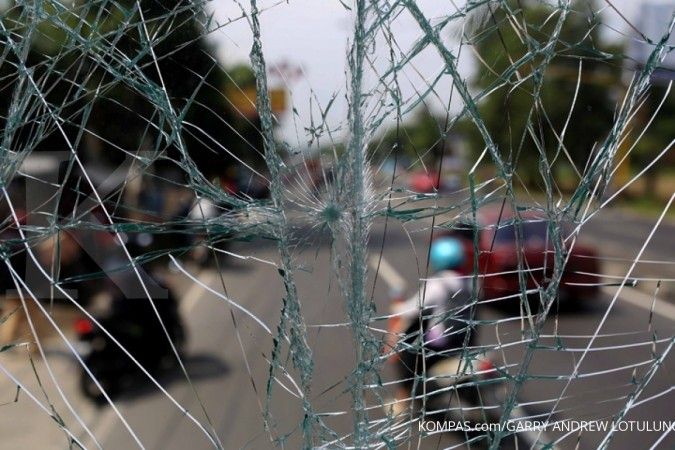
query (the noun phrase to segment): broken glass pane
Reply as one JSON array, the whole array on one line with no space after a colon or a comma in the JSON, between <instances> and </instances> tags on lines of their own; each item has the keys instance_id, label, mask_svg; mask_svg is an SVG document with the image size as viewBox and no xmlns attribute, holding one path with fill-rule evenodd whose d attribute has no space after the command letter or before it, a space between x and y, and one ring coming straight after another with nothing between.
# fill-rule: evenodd
<instances>
[{"instance_id":1,"label":"broken glass pane","mask_svg":"<svg viewBox=\"0 0 675 450\"><path fill-rule=\"evenodd\" d=\"M108 1L0 1L1 253L0 375L1 448L337 448L671 448L675 442L673 413L673 238L673 93L675 4L663 1L591 0L392 0Z\"/></svg>"}]
</instances>

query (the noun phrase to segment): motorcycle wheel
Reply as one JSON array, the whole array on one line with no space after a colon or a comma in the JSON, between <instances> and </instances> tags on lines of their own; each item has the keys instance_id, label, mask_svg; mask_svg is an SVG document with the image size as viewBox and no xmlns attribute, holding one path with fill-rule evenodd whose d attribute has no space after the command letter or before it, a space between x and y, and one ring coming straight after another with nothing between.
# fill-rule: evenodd
<instances>
[{"instance_id":1,"label":"motorcycle wheel","mask_svg":"<svg viewBox=\"0 0 675 450\"><path fill-rule=\"evenodd\" d=\"M103 389L102 391L86 371L82 371L80 375L80 389L84 396L98 405L103 405L107 403L107 399L103 393L103 391L111 398L117 395L120 391L120 387L119 380L112 376L106 376L102 374L97 374L97 372L92 370L92 372Z\"/></svg>"}]
</instances>

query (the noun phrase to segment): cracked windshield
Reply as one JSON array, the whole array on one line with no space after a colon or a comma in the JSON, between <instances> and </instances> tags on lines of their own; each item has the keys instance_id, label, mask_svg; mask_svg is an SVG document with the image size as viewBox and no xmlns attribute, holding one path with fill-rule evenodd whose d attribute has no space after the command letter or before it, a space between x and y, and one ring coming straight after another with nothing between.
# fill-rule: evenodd
<instances>
[{"instance_id":1,"label":"cracked windshield","mask_svg":"<svg viewBox=\"0 0 675 450\"><path fill-rule=\"evenodd\" d=\"M675 174L675 0L0 0L0 449L602 449L675 449Z\"/></svg>"}]
</instances>

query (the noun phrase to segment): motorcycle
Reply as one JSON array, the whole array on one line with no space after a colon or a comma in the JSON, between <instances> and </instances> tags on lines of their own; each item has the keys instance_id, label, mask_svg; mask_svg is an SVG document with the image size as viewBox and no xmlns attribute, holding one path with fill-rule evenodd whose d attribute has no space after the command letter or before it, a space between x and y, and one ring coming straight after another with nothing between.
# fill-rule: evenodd
<instances>
[{"instance_id":1,"label":"motorcycle","mask_svg":"<svg viewBox=\"0 0 675 450\"><path fill-rule=\"evenodd\" d=\"M496 364L496 355L489 353L479 358L462 356L463 340L457 341L458 336L449 338L455 341L446 351L431 348L434 340L426 319L420 329L419 324L402 324L400 316L392 315L389 320L386 346L390 363L397 365L401 377L399 381L400 397L405 393L413 402L413 407L409 411L418 410L420 424L436 422L430 430L422 426L419 431L433 432L446 431L463 433L465 438L489 444L498 432L502 436L499 448L538 449L543 448L554 449L553 440L546 433L544 421L528 411L518 402L509 409L508 418L504 419L509 388L505 369ZM392 406L392 411L396 416L406 410L400 407L408 401L399 398ZM417 344L421 332L427 352L423 357ZM423 378L415 380L414 373L419 373L423 363L426 369ZM395 342L393 336L400 336L405 328L403 341ZM394 303L401 302L400 296L395 296ZM448 328L441 334L448 338Z\"/></svg>"},{"instance_id":2,"label":"motorcycle","mask_svg":"<svg viewBox=\"0 0 675 450\"><path fill-rule=\"evenodd\" d=\"M180 317L176 297L169 288L165 290L165 294L152 299L165 327L165 332L148 298L131 298L123 296L121 290L109 287L93 297L90 312L98 324L88 318L80 318L75 321L74 328L78 339L77 350L84 363L101 387L101 389L85 369L81 368L79 387L84 396L100 404L106 401L103 391L112 398L118 395L143 375L141 370L123 350L120 346L130 353L142 367L154 376L176 363L175 348L179 356L183 354L186 340L184 328ZM114 342L104 329L118 341L120 345ZM172 343L167 339L167 332Z\"/></svg>"},{"instance_id":3,"label":"motorcycle","mask_svg":"<svg viewBox=\"0 0 675 450\"><path fill-rule=\"evenodd\" d=\"M480 359L470 359L459 356L449 357L431 367L427 374L425 420L443 420L447 424L454 424L455 431L462 432L469 438L485 439L488 445L498 432L502 436L499 448L536 449L554 449L553 440L546 432L544 420L529 411L518 401L510 408L508 419L502 418L505 412L509 387L502 370L494 361L493 354Z\"/></svg>"}]
</instances>

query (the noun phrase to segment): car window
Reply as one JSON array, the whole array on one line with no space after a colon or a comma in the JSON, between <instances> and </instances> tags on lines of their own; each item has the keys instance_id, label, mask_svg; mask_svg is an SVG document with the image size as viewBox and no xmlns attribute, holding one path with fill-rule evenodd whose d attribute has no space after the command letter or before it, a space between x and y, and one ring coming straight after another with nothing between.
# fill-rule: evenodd
<instances>
[{"instance_id":1,"label":"car window","mask_svg":"<svg viewBox=\"0 0 675 450\"><path fill-rule=\"evenodd\" d=\"M540 240L544 241L547 240L547 222L541 221L537 222L525 222L519 225L522 232L522 238L526 243L527 241ZM510 224L499 228L496 231L495 238L495 242L500 243L516 242L516 232L518 231L514 225Z\"/></svg>"}]
</instances>

